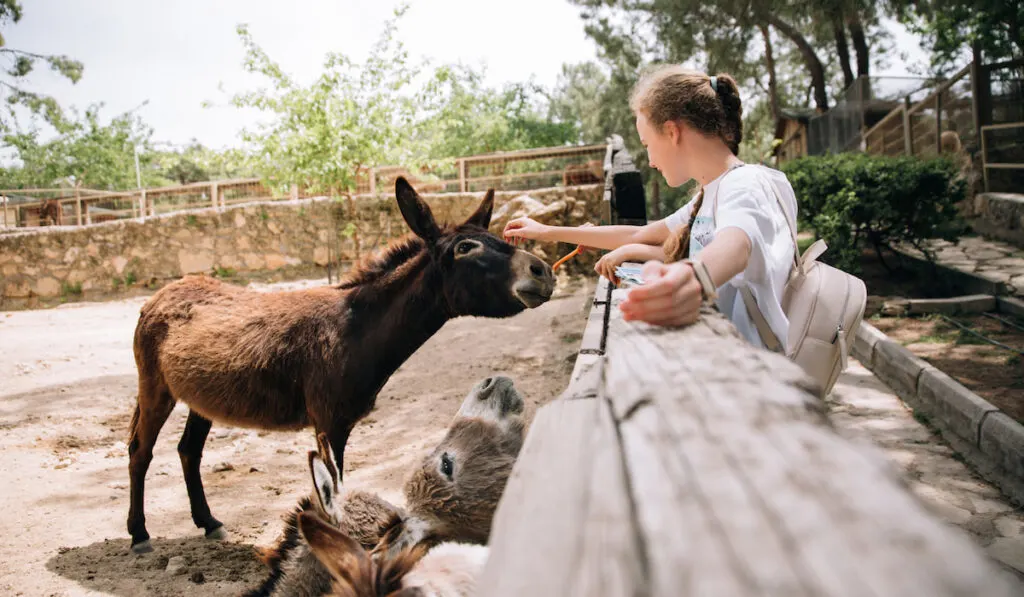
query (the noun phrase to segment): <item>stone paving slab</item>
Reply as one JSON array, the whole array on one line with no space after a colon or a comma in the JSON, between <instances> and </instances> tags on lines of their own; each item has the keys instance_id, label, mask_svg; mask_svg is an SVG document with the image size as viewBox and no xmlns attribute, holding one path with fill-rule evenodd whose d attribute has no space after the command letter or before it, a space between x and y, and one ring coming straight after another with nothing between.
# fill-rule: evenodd
<instances>
[{"instance_id":1,"label":"stone paving slab","mask_svg":"<svg viewBox=\"0 0 1024 597\"><path fill-rule=\"evenodd\" d=\"M1024 298L1024 250L1009 243L972 236L960 238L959 243L955 244L939 239L926 241L927 246L935 253L937 262L941 265L961 272L975 276L996 284L1001 284L1008 294ZM898 250L913 257L924 258L923 254L913 247L903 246Z\"/></svg>"},{"instance_id":2,"label":"stone paving slab","mask_svg":"<svg viewBox=\"0 0 1024 597\"><path fill-rule=\"evenodd\" d=\"M966 532L994 558L1015 575L1024 595L1024 511L1017 509L994 487L969 470L959 454L945 444L941 438L915 419L913 414L894 392L851 356L849 369L842 374L827 402L830 418L840 433L870 441L881 448L895 467L901 471L911 490L929 508L943 519Z\"/></svg>"}]
</instances>

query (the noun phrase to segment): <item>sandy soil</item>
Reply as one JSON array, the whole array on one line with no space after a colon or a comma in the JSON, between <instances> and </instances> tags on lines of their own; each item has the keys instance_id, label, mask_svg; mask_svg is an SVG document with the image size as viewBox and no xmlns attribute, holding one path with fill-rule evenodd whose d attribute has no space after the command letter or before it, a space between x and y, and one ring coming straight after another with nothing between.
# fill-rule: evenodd
<instances>
[{"instance_id":1,"label":"sandy soil","mask_svg":"<svg viewBox=\"0 0 1024 597\"><path fill-rule=\"evenodd\" d=\"M203 475L211 508L232 536L227 542L208 542L191 522L176 446L184 426L186 409L180 404L164 428L146 481L146 514L155 552L140 556L130 554L125 522L128 506L127 427L134 402L137 381L130 342L143 296L113 302L68 304L56 309L0 313L0 480L0 531L6 539L0 546L0 595L237 595L262 580L263 570L254 548L272 544L281 529L281 516L309 489L305 453L313 447L312 432L282 433L214 427L204 453ZM394 375L378 397L376 409L353 431L346 455L346 485L376 490L389 499L400 501L404 473L436 443L470 387L485 376L500 373L511 376L527 400L529 413L564 390L575 358L593 290L593 281L562 279L551 303L506 320L461 319L450 322ZM166 570L169 557L182 556L187 566L176 575ZM316 285L325 280L278 284L277 288Z\"/></svg>"}]
</instances>

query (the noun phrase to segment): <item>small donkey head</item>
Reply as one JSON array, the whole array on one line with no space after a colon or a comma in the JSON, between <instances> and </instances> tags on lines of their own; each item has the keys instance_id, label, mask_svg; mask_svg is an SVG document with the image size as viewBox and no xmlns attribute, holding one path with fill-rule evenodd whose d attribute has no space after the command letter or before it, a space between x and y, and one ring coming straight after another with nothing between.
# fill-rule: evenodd
<instances>
[{"instance_id":1,"label":"small donkey head","mask_svg":"<svg viewBox=\"0 0 1024 597\"><path fill-rule=\"evenodd\" d=\"M440 444L422 462L407 479L405 486L408 515L400 525L392 526L374 551L394 558L404 549L419 544L431 545L444 541L455 541L486 544L494 514L523 442L525 424L523 416L524 402L509 378L498 376L484 379L469 392Z\"/></svg>"},{"instance_id":2,"label":"small donkey head","mask_svg":"<svg viewBox=\"0 0 1024 597\"><path fill-rule=\"evenodd\" d=\"M333 579L333 591L331 595L335 597L471 597L476 594L477 581L486 563L489 549L485 546L454 543L443 543L429 549L423 545L407 548L395 556L375 560L361 545L311 512L300 514L298 524L303 538L308 544L311 551Z\"/></svg>"},{"instance_id":3,"label":"small donkey head","mask_svg":"<svg viewBox=\"0 0 1024 597\"><path fill-rule=\"evenodd\" d=\"M494 190L490 189L476 211L459 226L441 228L436 222L430 208L403 177L396 179L396 197L403 217L410 228L424 243L442 277L443 293L453 316L468 315L491 317L505 317L517 314L526 308L534 308L546 302L550 298L554 288L554 278L551 267L532 254L519 250L488 231L494 202Z\"/></svg>"},{"instance_id":4,"label":"small donkey head","mask_svg":"<svg viewBox=\"0 0 1024 597\"><path fill-rule=\"evenodd\" d=\"M247 593L245 597L288 597L326 594L330 588L332 577L311 551L299 528L299 521L303 515L312 515L344 533L361 548L372 549L392 526L400 525L405 513L373 493L361 491L343 491L339 482L334 458L325 434L317 436L318 451L308 453L309 468L314 490L311 496L302 498L297 506L285 519L285 530L276 547L262 557L271 572L260 587Z\"/></svg>"}]
</instances>

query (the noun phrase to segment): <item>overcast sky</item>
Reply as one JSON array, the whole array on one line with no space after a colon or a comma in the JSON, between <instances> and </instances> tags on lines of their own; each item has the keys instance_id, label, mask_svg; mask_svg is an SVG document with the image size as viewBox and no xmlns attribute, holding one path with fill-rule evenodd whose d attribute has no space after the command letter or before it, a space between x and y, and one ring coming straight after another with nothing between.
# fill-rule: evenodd
<instances>
[{"instance_id":1,"label":"overcast sky","mask_svg":"<svg viewBox=\"0 0 1024 597\"><path fill-rule=\"evenodd\" d=\"M95 102L105 102L104 117L132 109L148 99L138 113L155 129L154 140L183 144L194 137L213 148L237 145L237 131L252 121L253 115L225 105L229 93L253 88L260 82L242 73L243 49L234 29L240 23L247 23L256 41L289 73L301 81L310 81L319 74L326 51L338 51L362 60L396 4L388 0L301 0L266 2L262 0L178 0L172 3L149 0L26 0L22 21L4 30L8 47L48 54L65 54L85 63L84 77L76 86L41 69L32 75L34 89L56 96L61 105L83 108ZM437 62L464 62L487 67L489 85L533 79L547 87L554 83L563 63L596 59L596 46L585 36L578 8L563 0L517 0L508 3L489 0L412 0L398 31L412 57L429 57ZM897 59L889 72L906 73L906 65ZM202 108L203 100L215 101L220 107Z\"/></svg>"}]
</instances>

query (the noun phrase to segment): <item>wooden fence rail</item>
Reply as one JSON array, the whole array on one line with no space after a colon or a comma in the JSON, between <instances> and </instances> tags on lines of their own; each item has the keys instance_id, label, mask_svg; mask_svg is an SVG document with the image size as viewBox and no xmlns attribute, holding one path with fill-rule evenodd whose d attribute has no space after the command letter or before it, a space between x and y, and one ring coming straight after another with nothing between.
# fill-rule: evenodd
<instances>
[{"instance_id":1,"label":"wooden fence rail","mask_svg":"<svg viewBox=\"0 0 1024 597\"><path fill-rule=\"evenodd\" d=\"M478 594L482 596L659 596L663 595L782 596L1009 596L1013 592L1002 572L960 531L940 522L911 495L878 449L843 438L829 426L823 404L810 393L801 370L784 357L750 347L721 315L707 311L696 325L674 331L623 321L616 306L625 292L599 284L571 381L563 396L538 411L496 514L490 541L491 551Z\"/></svg>"},{"instance_id":2,"label":"wooden fence rail","mask_svg":"<svg viewBox=\"0 0 1024 597\"><path fill-rule=\"evenodd\" d=\"M210 207L221 208L244 202L309 197L310 193L294 185L288 192L276 193L257 178L200 182L175 186L118 192L108 192L82 188L0 190L1 223L5 227L45 225L49 223L67 225L86 225L106 220L152 216L178 211ZM551 186L571 186L601 182L601 163L607 144L592 145L540 148L464 157L456 160L454 171L439 176L422 177L396 166L365 168L356 177L356 194L377 194L379 189L391 189L398 175L406 176L423 192L477 192L492 187L498 190L525 190ZM9 201L7 195L30 197L34 200L17 202Z\"/></svg>"}]
</instances>

